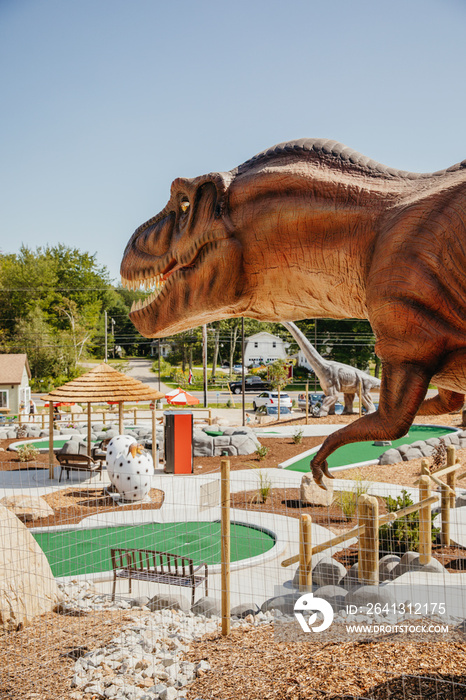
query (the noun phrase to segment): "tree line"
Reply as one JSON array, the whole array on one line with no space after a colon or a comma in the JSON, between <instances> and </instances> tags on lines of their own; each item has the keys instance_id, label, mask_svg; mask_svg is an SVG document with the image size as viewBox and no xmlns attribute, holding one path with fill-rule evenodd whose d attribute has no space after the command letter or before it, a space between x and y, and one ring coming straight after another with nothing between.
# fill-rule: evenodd
<instances>
[{"instance_id":1,"label":"tree line","mask_svg":"<svg viewBox=\"0 0 466 700\"><path fill-rule=\"evenodd\" d=\"M33 249L23 246L14 254L0 254L0 352L27 353L33 378L40 389L45 390L71 379L79 374L81 361L90 358L102 359L104 355L105 311L108 319L108 345L110 357L115 354L115 348L121 348L121 355L142 356L153 353L154 344L136 331L128 316L133 301L146 296L145 292L133 291L111 283L108 270L97 262L96 255L60 244ZM297 323L312 343L317 329L317 349L323 356L365 368L374 357L374 339L367 321L336 321L319 319L302 321ZM214 376L218 364L227 362L231 366L241 359L241 318L235 318L211 323L208 327L208 353ZM170 363L182 365L182 369L202 361L202 329L196 328L166 339L172 346ZM266 331L290 341L287 331L278 323L263 323L245 317L245 337L261 331ZM298 347L292 343L289 351L296 352Z\"/></svg>"}]
</instances>

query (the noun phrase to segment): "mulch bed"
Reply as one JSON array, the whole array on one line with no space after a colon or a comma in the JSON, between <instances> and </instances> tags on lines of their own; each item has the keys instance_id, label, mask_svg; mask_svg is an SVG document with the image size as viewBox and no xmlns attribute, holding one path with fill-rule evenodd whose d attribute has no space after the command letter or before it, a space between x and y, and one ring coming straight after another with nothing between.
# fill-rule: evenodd
<instances>
[{"instance_id":1,"label":"mulch bed","mask_svg":"<svg viewBox=\"0 0 466 700\"><path fill-rule=\"evenodd\" d=\"M258 501L258 490L240 492L231 494L231 507L257 511L261 511L296 518L305 513L312 517L312 522L327 528L338 533L356 526L357 522L355 515L352 519L347 519L338 503L334 502L329 506L320 506L308 504L303 504L300 500L300 488L272 488L265 503ZM378 498L379 506L379 514L387 513L385 502L382 498Z\"/></svg>"},{"instance_id":2,"label":"mulch bed","mask_svg":"<svg viewBox=\"0 0 466 700\"><path fill-rule=\"evenodd\" d=\"M5 633L0 633L0 700L66 700L71 697L72 690L70 685L74 670L75 660L82 654L108 643L117 633L120 625L133 619L137 612L133 610L130 617L123 611L94 611L79 617L66 616L55 613L49 613L35 619L33 623L20 631Z\"/></svg>"},{"instance_id":3,"label":"mulch bed","mask_svg":"<svg viewBox=\"0 0 466 700\"><path fill-rule=\"evenodd\" d=\"M55 512L54 516L24 521L27 527L39 527L57 525L69 525L78 523L84 518L93 515L117 510L134 511L160 509L164 499L164 492L157 489L150 489L148 496L151 500L147 502L117 506L111 497L106 493L102 487L90 488L77 485L68 489L55 492L42 497Z\"/></svg>"},{"instance_id":4,"label":"mulch bed","mask_svg":"<svg viewBox=\"0 0 466 700\"><path fill-rule=\"evenodd\" d=\"M416 700L431 698L438 700L457 700L466 698L466 647L461 633L451 631L447 640L434 641L431 635L392 634L381 640L366 639L356 642L321 642L315 634L309 642L275 642L273 626L234 630L228 637L212 636L194 644L191 660L207 659L213 669L196 680L187 693L188 700L202 699L235 700Z\"/></svg>"}]
</instances>

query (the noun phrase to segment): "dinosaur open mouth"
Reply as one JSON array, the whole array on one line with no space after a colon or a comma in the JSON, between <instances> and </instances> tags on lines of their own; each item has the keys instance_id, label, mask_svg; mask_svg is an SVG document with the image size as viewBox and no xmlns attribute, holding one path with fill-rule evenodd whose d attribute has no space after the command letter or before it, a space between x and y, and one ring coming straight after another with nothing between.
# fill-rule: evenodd
<instances>
[{"instance_id":1,"label":"dinosaur open mouth","mask_svg":"<svg viewBox=\"0 0 466 700\"><path fill-rule=\"evenodd\" d=\"M170 292L185 275L198 269L203 260L213 249L218 247L225 238L201 245L194 257L187 263L183 264L167 254L163 260L157 260L156 267L152 266L136 271L132 270L132 280L122 274L121 279L122 285L128 289L146 291L152 289L151 293L145 298L133 302L130 314L131 318L139 316L141 312L147 313L149 307L155 308Z\"/></svg>"}]
</instances>

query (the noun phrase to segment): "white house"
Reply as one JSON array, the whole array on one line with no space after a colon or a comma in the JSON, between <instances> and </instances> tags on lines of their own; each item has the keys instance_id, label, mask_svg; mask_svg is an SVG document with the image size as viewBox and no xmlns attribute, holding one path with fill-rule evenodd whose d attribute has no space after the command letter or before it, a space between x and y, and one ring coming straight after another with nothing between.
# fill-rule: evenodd
<instances>
[{"instance_id":1,"label":"white house","mask_svg":"<svg viewBox=\"0 0 466 700\"><path fill-rule=\"evenodd\" d=\"M18 414L21 404L28 407L31 396L29 381L31 374L26 354L0 354L0 415L8 414Z\"/></svg>"},{"instance_id":2,"label":"white house","mask_svg":"<svg viewBox=\"0 0 466 700\"><path fill-rule=\"evenodd\" d=\"M173 343L168 342L163 339L160 339L160 347L158 340L153 340L151 343L151 356L158 356L158 346L160 349L161 358L164 358L173 351Z\"/></svg>"},{"instance_id":3,"label":"white house","mask_svg":"<svg viewBox=\"0 0 466 700\"><path fill-rule=\"evenodd\" d=\"M287 359L287 349L290 343L284 341L280 338L264 331L253 335L245 339L245 350L244 363L246 367L256 363L266 363L273 362L279 359Z\"/></svg>"}]
</instances>

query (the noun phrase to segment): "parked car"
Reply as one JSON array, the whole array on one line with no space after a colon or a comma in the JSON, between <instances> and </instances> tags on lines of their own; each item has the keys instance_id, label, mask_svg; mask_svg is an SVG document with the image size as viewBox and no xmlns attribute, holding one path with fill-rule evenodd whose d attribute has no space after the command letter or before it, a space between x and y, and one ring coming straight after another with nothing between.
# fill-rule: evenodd
<instances>
[{"instance_id":1,"label":"parked car","mask_svg":"<svg viewBox=\"0 0 466 700\"><path fill-rule=\"evenodd\" d=\"M321 406L325 396L324 392L318 392L314 393L309 393L309 410L311 415L318 416ZM301 410L305 410L306 406L306 397L305 393L303 393L298 395L298 406ZM341 403L337 401L335 405L335 414L339 415L343 413L344 407Z\"/></svg>"},{"instance_id":2,"label":"parked car","mask_svg":"<svg viewBox=\"0 0 466 700\"><path fill-rule=\"evenodd\" d=\"M241 374L242 372L242 365L240 364L235 364L233 367L233 372L237 374Z\"/></svg>"},{"instance_id":3,"label":"parked car","mask_svg":"<svg viewBox=\"0 0 466 700\"><path fill-rule=\"evenodd\" d=\"M262 406L271 407L277 407L279 402L278 391L263 391L253 402L253 406L254 410L255 410ZM285 407L291 410L292 406L292 401L288 394L280 392L280 408Z\"/></svg>"},{"instance_id":4,"label":"parked car","mask_svg":"<svg viewBox=\"0 0 466 700\"><path fill-rule=\"evenodd\" d=\"M323 392L315 392L313 393L309 392L308 396L309 404L309 408L318 402L322 402L324 396L325 396ZM298 396L298 407L304 411L306 407L306 394L301 392Z\"/></svg>"},{"instance_id":5,"label":"parked car","mask_svg":"<svg viewBox=\"0 0 466 700\"><path fill-rule=\"evenodd\" d=\"M245 380L245 392L260 392L267 389L270 389L270 383L264 381L258 377L247 377ZM232 393L236 394L240 394L242 391L242 381L234 381L229 383L229 386Z\"/></svg>"},{"instance_id":6,"label":"parked car","mask_svg":"<svg viewBox=\"0 0 466 700\"><path fill-rule=\"evenodd\" d=\"M278 405L274 406L262 406L257 409L257 413L265 415L278 415ZM291 415L292 411L288 407L284 406L280 406L280 415L282 416L287 415Z\"/></svg>"}]
</instances>

